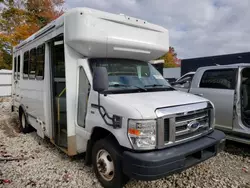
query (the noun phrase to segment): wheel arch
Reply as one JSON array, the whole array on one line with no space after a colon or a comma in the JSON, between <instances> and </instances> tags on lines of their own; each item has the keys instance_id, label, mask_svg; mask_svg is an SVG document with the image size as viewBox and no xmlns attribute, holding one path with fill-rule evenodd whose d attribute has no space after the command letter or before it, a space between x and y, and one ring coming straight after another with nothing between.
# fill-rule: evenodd
<instances>
[{"instance_id":1,"label":"wheel arch","mask_svg":"<svg viewBox=\"0 0 250 188\"><path fill-rule=\"evenodd\" d=\"M118 145L120 144L116 138L113 133L106 129L102 127L94 127L92 131L91 136L87 143L87 147L86 151L85 162L86 165L91 165L92 163L91 158L92 148L95 142L101 139L107 138L111 140L117 144Z\"/></svg>"}]
</instances>

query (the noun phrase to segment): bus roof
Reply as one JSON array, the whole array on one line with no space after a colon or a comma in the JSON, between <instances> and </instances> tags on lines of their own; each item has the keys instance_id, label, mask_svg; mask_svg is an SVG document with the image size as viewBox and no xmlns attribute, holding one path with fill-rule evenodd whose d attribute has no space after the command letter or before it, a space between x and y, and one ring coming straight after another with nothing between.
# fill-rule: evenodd
<instances>
[{"instance_id":1,"label":"bus roof","mask_svg":"<svg viewBox=\"0 0 250 188\"><path fill-rule=\"evenodd\" d=\"M169 41L168 30L160 26L146 22L146 21L121 14L114 14L88 8L75 8L68 11L58 18L25 40L15 47L16 50L27 45L34 40L45 35L50 32L63 25L64 25L64 31L65 43L70 46L78 52L88 57L114 57L125 58L127 57L142 60L151 60L159 57L169 50Z\"/></svg>"}]
</instances>

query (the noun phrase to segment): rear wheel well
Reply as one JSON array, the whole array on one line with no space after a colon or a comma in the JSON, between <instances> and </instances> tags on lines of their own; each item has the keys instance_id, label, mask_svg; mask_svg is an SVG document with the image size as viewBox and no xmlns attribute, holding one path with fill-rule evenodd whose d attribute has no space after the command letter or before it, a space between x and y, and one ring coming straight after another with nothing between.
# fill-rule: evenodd
<instances>
[{"instance_id":1,"label":"rear wheel well","mask_svg":"<svg viewBox=\"0 0 250 188\"><path fill-rule=\"evenodd\" d=\"M113 142L114 142L119 145L119 143L113 134L109 131L103 128L99 127L95 127L91 135L91 138L88 140L86 153L85 160L85 164L88 165L92 164L91 157L92 152L92 148L96 141L100 140L101 139L107 138Z\"/></svg>"}]
</instances>

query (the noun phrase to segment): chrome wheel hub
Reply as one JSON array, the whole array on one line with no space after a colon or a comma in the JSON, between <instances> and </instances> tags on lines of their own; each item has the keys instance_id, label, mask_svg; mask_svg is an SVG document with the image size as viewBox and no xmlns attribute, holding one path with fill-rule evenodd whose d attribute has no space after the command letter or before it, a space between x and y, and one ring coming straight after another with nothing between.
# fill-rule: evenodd
<instances>
[{"instance_id":1,"label":"chrome wheel hub","mask_svg":"<svg viewBox=\"0 0 250 188\"><path fill-rule=\"evenodd\" d=\"M102 149L98 151L96 159L97 167L99 173L102 177L103 178L107 181L111 181L114 177L114 164L112 159L110 155L106 150Z\"/></svg>"}]
</instances>

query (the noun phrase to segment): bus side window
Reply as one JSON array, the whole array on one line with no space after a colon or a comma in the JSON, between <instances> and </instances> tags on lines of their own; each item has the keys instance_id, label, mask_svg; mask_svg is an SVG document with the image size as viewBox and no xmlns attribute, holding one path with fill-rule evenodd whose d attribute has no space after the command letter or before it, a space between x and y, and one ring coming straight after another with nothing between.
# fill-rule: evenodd
<instances>
[{"instance_id":1,"label":"bus side window","mask_svg":"<svg viewBox=\"0 0 250 188\"><path fill-rule=\"evenodd\" d=\"M30 50L30 54L29 65L29 79L35 79L36 69L36 48L34 48Z\"/></svg>"},{"instance_id":2,"label":"bus side window","mask_svg":"<svg viewBox=\"0 0 250 188\"><path fill-rule=\"evenodd\" d=\"M26 79L28 78L28 73L29 59L29 51L28 51L24 53L23 62L23 78Z\"/></svg>"},{"instance_id":3,"label":"bus side window","mask_svg":"<svg viewBox=\"0 0 250 188\"><path fill-rule=\"evenodd\" d=\"M37 50L36 59L36 79L43 80L44 78L44 73L45 57L45 44L41 44L43 45L38 46Z\"/></svg>"},{"instance_id":4,"label":"bus side window","mask_svg":"<svg viewBox=\"0 0 250 188\"><path fill-rule=\"evenodd\" d=\"M17 70L17 59L18 58L14 57L14 65L13 63L14 69L14 80L16 80L17 76L16 78Z\"/></svg>"},{"instance_id":5,"label":"bus side window","mask_svg":"<svg viewBox=\"0 0 250 188\"><path fill-rule=\"evenodd\" d=\"M17 65L17 79L20 80L20 55L18 56Z\"/></svg>"}]
</instances>

